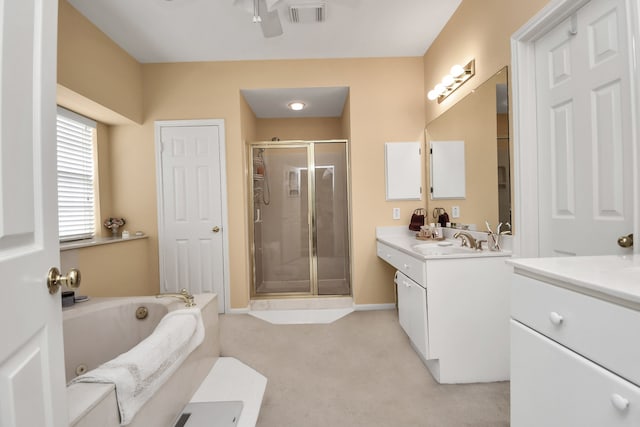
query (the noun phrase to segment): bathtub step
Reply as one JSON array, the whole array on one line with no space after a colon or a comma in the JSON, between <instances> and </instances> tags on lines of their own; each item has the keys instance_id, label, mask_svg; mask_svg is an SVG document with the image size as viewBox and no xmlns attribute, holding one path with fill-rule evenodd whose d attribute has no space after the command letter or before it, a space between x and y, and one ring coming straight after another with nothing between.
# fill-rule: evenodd
<instances>
[{"instance_id":1,"label":"bathtub step","mask_svg":"<svg viewBox=\"0 0 640 427\"><path fill-rule=\"evenodd\" d=\"M184 409L174 427L237 427L243 405L242 401L228 401L224 402L211 402L189 403Z\"/></svg>"},{"instance_id":2,"label":"bathtub step","mask_svg":"<svg viewBox=\"0 0 640 427\"><path fill-rule=\"evenodd\" d=\"M215 402L241 401L243 405L238 422L237 427L255 427L266 388L267 380L263 375L233 357L220 357L191 399L190 403ZM187 423L186 427L190 427Z\"/></svg>"}]
</instances>

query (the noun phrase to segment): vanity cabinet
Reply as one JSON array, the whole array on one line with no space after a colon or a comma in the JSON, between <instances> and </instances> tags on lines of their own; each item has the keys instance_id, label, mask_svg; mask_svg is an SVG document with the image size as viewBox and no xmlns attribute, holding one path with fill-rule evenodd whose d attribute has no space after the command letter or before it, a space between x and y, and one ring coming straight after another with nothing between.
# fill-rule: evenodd
<instances>
[{"instance_id":1,"label":"vanity cabinet","mask_svg":"<svg viewBox=\"0 0 640 427\"><path fill-rule=\"evenodd\" d=\"M397 288L398 311L399 323L408 336L417 352L425 359L428 354L428 341L427 296L426 289L403 274L398 271L395 276L395 281Z\"/></svg>"},{"instance_id":2,"label":"vanity cabinet","mask_svg":"<svg viewBox=\"0 0 640 427\"><path fill-rule=\"evenodd\" d=\"M377 255L397 269L396 277L399 322L414 348L435 379L441 383L465 383L509 380L509 281L511 269L505 264L505 257L486 252L479 252L463 257L452 255L427 256L414 252L400 244L392 245L379 238L377 244ZM419 243L413 236L408 242Z\"/></svg>"},{"instance_id":3,"label":"vanity cabinet","mask_svg":"<svg viewBox=\"0 0 640 427\"><path fill-rule=\"evenodd\" d=\"M595 427L640 426L640 342L638 338L640 330L640 310L614 302L600 293L584 294L569 278L565 281L556 273L542 274L520 269L517 261L512 284L511 356L511 424L515 427L540 426L568 426Z\"/></svg>"}]
</instances>

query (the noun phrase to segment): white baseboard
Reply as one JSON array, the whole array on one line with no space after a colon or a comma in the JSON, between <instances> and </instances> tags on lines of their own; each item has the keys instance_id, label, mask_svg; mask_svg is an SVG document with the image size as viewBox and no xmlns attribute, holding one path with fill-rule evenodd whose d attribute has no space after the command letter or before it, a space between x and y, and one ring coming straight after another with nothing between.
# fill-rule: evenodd
<instances>
[{"instance_id":1,"label":"white baseboard","mask_svg":"<svg viewBox=\"0 0 640 427\"><path fill-rule=\"evenodd\" d=\"M225 314L246 314L250 312L250 307L248 306L244 308L231 308L227 309Z\"/></svg>"},{"instance_id":2,"label":"white baseboard","mask_svg":"<svg viewBox=\"0 0 640 427\"><path fill-rule=\"evenodd\" d=\"M396 308L396 304L394 303L388 303L384 304L354 304L354 310L357 311L362 311L383 310L395 310Z\"/></svg>"}]
</instances>

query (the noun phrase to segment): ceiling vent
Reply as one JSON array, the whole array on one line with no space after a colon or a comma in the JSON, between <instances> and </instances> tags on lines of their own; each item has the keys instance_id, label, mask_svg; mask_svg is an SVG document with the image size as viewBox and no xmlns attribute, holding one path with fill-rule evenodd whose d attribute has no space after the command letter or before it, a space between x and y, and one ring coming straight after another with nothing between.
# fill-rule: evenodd
<instances>
[{"instance_id":1,"label":"ceiling vent","mask_svg":"<svg viewBox=\"0 0 640 427\"><path fill-rule=\"evenodd\" d=\"M324 22L326 18L326 3L313 3L309 4L305 4L289 5L289 16L292 23L313 23Z\"/></svg>"}]
</instances>

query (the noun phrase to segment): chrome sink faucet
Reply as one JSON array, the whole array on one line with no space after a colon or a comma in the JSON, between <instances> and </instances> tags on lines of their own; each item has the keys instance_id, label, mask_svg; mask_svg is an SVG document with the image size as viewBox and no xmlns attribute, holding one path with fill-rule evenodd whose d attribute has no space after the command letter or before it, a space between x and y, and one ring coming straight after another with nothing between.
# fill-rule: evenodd
<instances>
[{"instance_id":1,"label":"chrome sink faucet","mask_svg":"<svg viewBox=\"0 0 640 427\"><path fill-rule=\"evenodd\" d=\"M478 248L478 244L476 240L470 233L464 231L460 231L455 233L453 237L456 238L460 238L461 240L461 246L464 247L469 247L473 249L481 249L481 242L480 244L480 248Z\"/></svg>"},{"instance_id":2,"label":"chrome sink faucet","mask_svg":"<svg viewBox=\"0 0 640 427\"><path fill-rule=\"evenodd\" d=\"M185 302L185 307L192 307L196 305L194 301L194 296L188 292L184 287L179 293L164 293L156 295L156 298L170 297L179 299Z\"/></svg>"}]
</instances>

